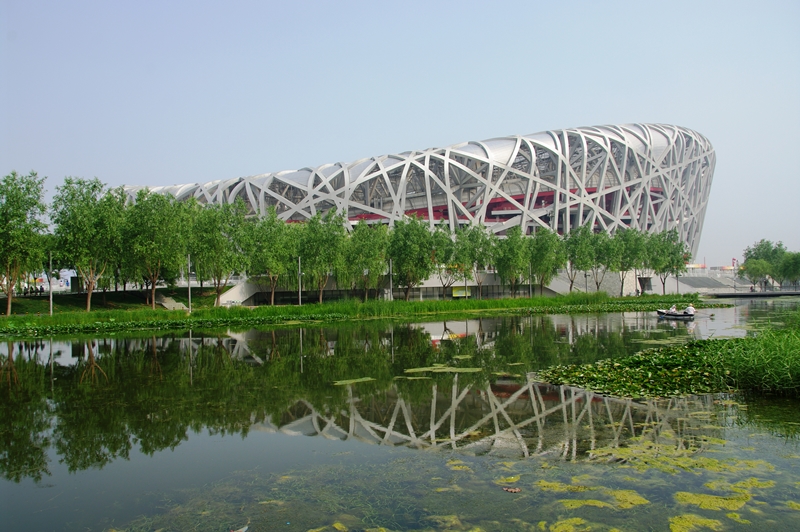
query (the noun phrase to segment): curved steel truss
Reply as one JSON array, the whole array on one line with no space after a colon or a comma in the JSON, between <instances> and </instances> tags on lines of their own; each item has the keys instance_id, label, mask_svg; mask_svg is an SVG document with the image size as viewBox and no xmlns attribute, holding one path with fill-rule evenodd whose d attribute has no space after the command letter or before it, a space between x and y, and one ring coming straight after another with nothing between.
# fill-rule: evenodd
<instances>
[{"instance_id":1,"label":"curved steel truss","mask_svg":"<svg viewBox=\"0 0 800 532\"><path fill-rule=\"evenodd\" d=\"M528 234L539 225L563 233L583 223L612 233L619 227L631 227L654 232L676 228L693 253L697 250L715 165L715 150L706 138L691 130L673 125L634 124L615 126L582 127L458 144L451 146L362 159L357 161L197 184L151 187L154 192L171 194L181 200L193 197L202 203L244 201L252 214L263 215L273 206L284 220L301 221L333 208L346 213L349 226L361 219L374 223L392 223L404 216L417 215L434 224L448 224L452 230L462 225L484 224L497 233L520 224ZM125 190L133 197L141 187L130 187Z\"/></svg>"}]
</instances>

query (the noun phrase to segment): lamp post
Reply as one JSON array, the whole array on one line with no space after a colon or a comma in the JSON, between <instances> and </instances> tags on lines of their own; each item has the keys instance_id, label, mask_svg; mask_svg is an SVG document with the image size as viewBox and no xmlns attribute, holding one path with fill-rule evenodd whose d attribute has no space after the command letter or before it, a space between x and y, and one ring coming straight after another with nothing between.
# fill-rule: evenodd
<instances>
[{"instance_id":1,"label":"lamp post","mask_svg":"<svg viewBox=\"0 0 800 532\"><path fill-rule=\"evenodd\" d=\"M531 299L533 295L532 292L532 265L529 261L529 278L528 276L529 284L529 299Z\"/></svg>"},{"instance_id":2,"label":"lamp post","mask_svg":"<svg viewBox=\"0 0 800 532\"><path fill-rule=\"evenodd\" d=\"M189 307L188 313L191 314L192 310L191 287L191 265L190 254L187 254L187 273L188 295L188 309Z\"/></svg>"},{"instance_id":3,"label":"lamp post","mask_svg":"<svg viewBox=\"0 0 800 532\"><path fill-rule=\"evenodd\" d=\"M49 270L47 278L48 278L49 290L49 315L52 316L53 314L53 304L52 281L52 275L53 271L52 262L52 251L50 251L49 256Z\"/></svg>"},{"instance_id":4,"label":"lamp post","mask_svg":"<svg viewBox=\"0 0 800 532\"><path fill-rule=\"evenodd\" d=\"M390 284L389 291L389 300L393 302L393 265L391 257L389 260L389 286Z\"/></svg>"},{"instance_id":5,"label":"lamp post","mask_svg":"<svg viewBox=\"0 0 800 532\"><path fill-rule=\"evenodd\" d=\"M302 257L298 256L298 305L301 306L302 304L302 297L301 293L302 287L301 258Z\"/></svg>"}]
</instances>

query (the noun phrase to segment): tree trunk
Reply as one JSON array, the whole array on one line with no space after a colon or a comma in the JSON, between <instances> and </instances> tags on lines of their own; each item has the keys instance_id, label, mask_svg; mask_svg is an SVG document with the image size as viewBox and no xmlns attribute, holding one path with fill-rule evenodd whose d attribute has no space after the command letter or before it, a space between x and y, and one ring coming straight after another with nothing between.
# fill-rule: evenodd
<instances>
[{"instance_id":1,"label":"tree trunk","mask_svg":"<svg viewBox=\"0 0 800 532\"><path fill-rule=\"evenodd\" d=\"M11 285L8 292L7 303L6 316L10 316L11 314L12 303L13 291L13 285Z\"/></svg>"},{"instance_id":2,"label":"tree trunk","mask_svg":"<svg viewBox=\"0 0 800 532\"><path fill-rule=\"evenodd\" d=\"M156 284L156 280L151 280L151 306L152 310L155 310L155 302Z\"/></svg>"},{"instance_id":3,"label":"tree trunk","mask_svg":"<svg viewBox=\"0 0 800 532\"><path fill-rule=\"evenodd\" d=\"M409 301L410 289L412 287L408 286L407 286L404 291L405 295L405 301Z\"/></svg>"},{"instance_id":4,"label":"tree trunk","mask_svg":"<svg viewBox=\"0 0 800 532\"><path fill-rule=\"evenodd\" d=\"M215 289L216 297L215 306L219 307L220 305L221 298L222 280L219 278L212 278L212 283Z\"/></svg>"},{"instance_id":5,"label":"tree trunk","mask_svg":"<svg viewBox=\"0 0 800 532\"><path fill-rule=\"evenodd\" d=\"M274 306L275 293L278 279L276 275L274 278L270 277L271 291L270 306Z\"/></svg>"},{"instance_id":6,"label":"tree trunk","mask_svg":"<svg viewBox=\"0 0 800 532\"><path fill-rule=\"evenodd\" d=\"M92 294L94 286L94 282L90 281L88 282L87 283L87 291L86 308L86 312L90 312L91 310L91 302Z\"/></svg>"}]
</instances>

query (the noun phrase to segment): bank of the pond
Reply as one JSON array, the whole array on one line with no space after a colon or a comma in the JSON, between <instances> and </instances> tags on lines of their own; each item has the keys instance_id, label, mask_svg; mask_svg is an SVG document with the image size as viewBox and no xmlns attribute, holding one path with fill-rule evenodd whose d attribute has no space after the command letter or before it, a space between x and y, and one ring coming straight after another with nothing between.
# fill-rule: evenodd
<instances>
[{"instance_id":1,"label":"bank of the pond","mask_svg":"<svg viewBox=\"0 0 800 532\"><path fill-rule=\"evenodd\" d=\"M239 307L204 309L188 314L183 311L174 311L143 309L61 313L53 316L12 316L0 320L0 337L38 337L87 333L106 333L142 330L173 330L201 328L242 327L382 318L393 319L415 319L447 316L517 314L571 314L639 311L654 311L670 304L685 305L692 301L698 308L725 307L729 304L702 302L696 294L677 296L651 296L631 298L611 298L604 293L587 294L575 293L566 296L510 299L430 301L373 301L363 302L351 300L300 306L265 306L253 308Z\"/></svg>"},{"instance_id":2,"label":"bank of the pond","mask_svg":"<svg viewBox=\"0 0 800 532\"><path fill-rule=\"evenodd\" d=\"M761 393L775 393L795 396L800 395L800 310L786 316L786 329L768 327L747 338L698 340L684 345L649 349L626 358L600 361L592 364L556 366L537 372L537 379L548 383L570 385L610 395L626 397L658 397L721 392L733 389Z\"/></svg>"}]
</instances>

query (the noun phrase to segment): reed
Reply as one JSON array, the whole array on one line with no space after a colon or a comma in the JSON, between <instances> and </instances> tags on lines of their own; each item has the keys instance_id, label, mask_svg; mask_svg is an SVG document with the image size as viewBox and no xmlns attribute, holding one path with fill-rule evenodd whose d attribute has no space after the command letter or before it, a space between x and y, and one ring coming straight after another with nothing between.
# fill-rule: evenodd
<instances>
[{"instance_id":1,"label":"reed","mask_svg":"<svg viewBox=\"0 0 800 532\"><path fill-rule=\"evenodd\" d=\"M752 337L727 341L715 355L718 362L725 371L728 383L735 388L743 390L751 390L765 393L800 394L800 329L777 329L769 328L759 332Z\"/></svg>"}]
</instances>

